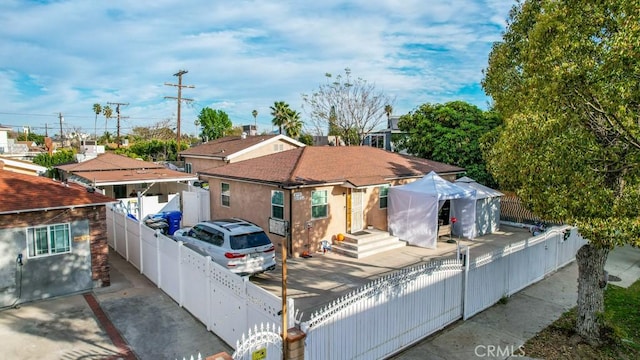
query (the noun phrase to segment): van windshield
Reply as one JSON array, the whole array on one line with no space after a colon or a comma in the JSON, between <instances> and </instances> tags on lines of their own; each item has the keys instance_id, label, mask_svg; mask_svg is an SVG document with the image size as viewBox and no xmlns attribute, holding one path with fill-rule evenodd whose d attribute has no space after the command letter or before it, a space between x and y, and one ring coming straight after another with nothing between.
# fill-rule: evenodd
<instances>
[{"instance_id":1,"label":"van windshield","mask_svg":"<svg viewBox=\"0 0 640 360\"><path fill-rule=\"evenodd\" d=\"M267 245L272 243L264 231L259 231L259 232L237 235L230 237L230 245L231 249L236 250L247 249Z\"/></svg>"}]
</instances>

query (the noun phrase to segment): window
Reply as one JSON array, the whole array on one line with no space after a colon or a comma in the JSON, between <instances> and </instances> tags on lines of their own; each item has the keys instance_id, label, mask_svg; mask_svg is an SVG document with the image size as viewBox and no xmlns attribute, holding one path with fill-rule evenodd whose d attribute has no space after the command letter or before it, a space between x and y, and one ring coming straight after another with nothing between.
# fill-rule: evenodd
<instances>
[{"instance_id":1,"label":"window","mask_svg":"<svg viewBox=\"0 0 640 360\"><path fill-rule=\"evenodd\" d=\"M221 202L222 206L230 207L230 185L227 183L221 183Z\"/></svg>"},{"instance_id":2,"label":"window","mask_svg":"<svg viewBox=\"0 0 640 360\"><path fill-rule=\"evenodd\" d=\"M192 163L185 163L185 172L188 173L192 173Z\"/></svg>"},{"instance_id":3,"label":"window","mask_svg":"<svg viewBox=\"0 0 640 360\"><path fill-rule=\"evenodd\" d=\"M379 187L379 208L382 209L386 209L388 205L387 200L388 202L388 193L389 187L388 185L384 185Z\"/></svg>"},{"instance_id":4,"label":"window","mask_svg":"<svg viewBox=\"0 0 640 360\"><path fill-rule=\"evenodd\" d=\"M271 202L271 208L272 210L271 217L277 219L284 219L284 192L280 191L272 191Z\"/></svg>"},{"instance_id":5,"label":"window","mask_svg":"<svg viewBox=\"0 0 640 360\"><path fill-rule=\"evenodd\" d=\"M279 152L284 150L284 148L283 144L279 143L281 144L273 144L273 151L275 152Z\"/></svg>"},{"instance_id":6,"label":"window","mask_svg":"<svg viewBox=\"0 0 640 360\"><path fill-rule=\"evenodd\" d=\"M370 135L370 146L383 149L385 148L385 139L384 135Z\"/></svg>"},{"instance_id":7,"label":"window","mask_svg":"<svg viewBox=\"0 0 640 360\"><path fill-rule=\"evenodd\" d=\"M27 245L30 258L44 256L66 253L71 253L70 236L70 225L68 224L58 224L46 226L27 228Z\"/></svg>"},{"instance_id":8,"label":"window","mask_svg":"<svg viewBox=\"0 0 640 360\"><path fill-rule=\"evenodd\" d=\"M328 215L328 199L327 195L328 193L326 189L321 191L312 191L311 197L312 209L312 219L322 218L326 218Z\"/></svg>"}]
</instances>

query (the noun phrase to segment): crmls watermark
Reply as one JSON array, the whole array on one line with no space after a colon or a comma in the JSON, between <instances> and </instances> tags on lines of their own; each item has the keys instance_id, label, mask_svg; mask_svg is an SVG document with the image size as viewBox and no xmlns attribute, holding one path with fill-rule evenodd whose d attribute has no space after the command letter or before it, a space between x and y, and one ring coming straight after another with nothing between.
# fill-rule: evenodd
<instances>
[{"instance_id":1,"label":"crmls watermark","mask_svg":"<svg viewBox=\"0 0 640 360\"><path fill-rule=\"evenodd\" d=\"M510 357L524 357L525 353L523 345L517 347L513 345L506 345L502 346L498 345L477 345L474 350L475 355L480 358L489 357L505 358Z\"/></svg>"}]
</instances>

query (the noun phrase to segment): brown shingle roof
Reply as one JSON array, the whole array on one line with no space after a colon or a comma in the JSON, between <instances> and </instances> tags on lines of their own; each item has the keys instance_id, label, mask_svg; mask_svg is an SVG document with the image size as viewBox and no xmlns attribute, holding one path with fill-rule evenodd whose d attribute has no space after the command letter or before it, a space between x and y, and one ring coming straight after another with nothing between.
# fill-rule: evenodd
<instances>
[{"instance_id":1,"label":"brown shingle roof","mask_svg":"<svg viewBox=\"0 0 640 360\"><path fill-rule=\"evenodd\" d=\"M215 157L219 157L223 158L230 155L243 150L260 143L278 136L279 135L258 135L254 136L247 136L243 139L239 136L230 136L221 138L193 147L180 152L180 155L191 155Z\"/></svg>"},{"instance_id":2,"label":"brown shingle roof","mask_svg":"<svg viewBox=\"0 0 640 360\"><path fill-rule=\"evenodd\" d=\"M115 199L105 196L99 193L91 193L87 191L85 187L72 183L66 184L55 181L49 178L17 173L4 170L0 170L0 191L3 195L0 204L0 213L29 211L37 209L43 209L60 208L78 206L86 206L98 204L103 204L116 201Z\"/></svg>"},{"instance_id":3,"label":"brown shingle roof","mask_svg":"<svg viewBox=\"0 0 640 360\"><path fill-rule=\"evenodd\" d=\"M163 165L153 163L135 159L126 156L109 153L105 153L97 156L96 158L82 162L56 166L56 167L69 172L95 171L114 170L129 170L152 169L164 168Z\"/></svg>"},{"instance_id":4,"label":"brown shingle roof","mask_svg":"<svg viewBox=\"0 0 640 360\"><path fill-rule=\"evenodd\" d=\"M121 155L109 153L99 154L95 159L88 160L84 162L62 165L56 167L76 176L84 179L98 186L107 183L115 183L165 181L180 181L197 180L197 175L171 170L162 165L134 159Z\"/></svg>"},{"instance_id":5,"label":"brown shingle roof","mask_svg":"<svg viewBox=\"0 0 640 360\"><path fill-rule=\"evenodd\" d=\"M201 175L210 175L282 184L286 186L349 182L355 186L364 186L387 183L389 179L420 177L432 171L440 174L464 172L463 168L421 158L404 155L366 146L339 147L325 146L314 146L290 150L203 171Z\"/></svg>"}]
</instances>

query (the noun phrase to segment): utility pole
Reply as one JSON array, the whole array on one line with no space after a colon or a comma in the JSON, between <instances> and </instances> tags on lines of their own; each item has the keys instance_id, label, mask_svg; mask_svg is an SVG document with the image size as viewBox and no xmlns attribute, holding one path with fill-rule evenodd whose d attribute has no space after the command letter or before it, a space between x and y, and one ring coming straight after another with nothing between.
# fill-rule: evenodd
<instances>
[{"instance_id":1,"label":"utility pole","mask_svg":"<svg viewBox=\"0 0 640 360\"><path fill-rule=\"evenodd\" d=\"M117 136L116 138L117 148L120 148L121 139L120 138L120 119L123 118L123 119L129 117L122 117L120 114L120 106L122 105L126 106L130 104L128 103L122 103L108 102L108 105L116 105L117 123Z\"/></svg>"},{"instance_id":2,"label":"utility pole","mask_svg":"<svg viewBox=\"0 0 640 360\"><path fill-rule=\"evenodd\" d=\"M59 116L60 131L61 147L64 147L64 139L63 132L62 123L64 120L64 119L61 112L58 114Z\"/></svg>"},{"instance_id":3,"label":"utility pole","mask_svg":"<svg viewBox=\"0 0 640 360\"><path fill-rule=\"evenodd\" d=\"M196 88L192 85L182 85L182 76L189 72L186 70L180 70L172 76L178 76L178 84L164 83L168 86L173 86L178 88L178 93L177 97L173 97L165 96L165 99L173 99L177 100L177 134L176 157L180 151L181 125L181 101L193 101L193 99L183 98L181 93L183 88Z\"/></svg>"}]
</instances>

